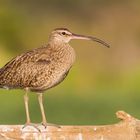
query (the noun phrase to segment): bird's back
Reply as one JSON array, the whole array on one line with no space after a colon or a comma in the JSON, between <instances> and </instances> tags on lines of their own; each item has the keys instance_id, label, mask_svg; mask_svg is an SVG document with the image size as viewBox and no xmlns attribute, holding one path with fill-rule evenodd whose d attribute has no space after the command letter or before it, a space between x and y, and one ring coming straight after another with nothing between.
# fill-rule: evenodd
<instances>
[{"instance_id":1,"label":"bird's back","mask_svg":"<svg viewBox=\"0 0 140 140\"><path fill-rule=\"evenodd\" d=\"M74 50L67 43L67 46L53 47L52 45L48 44L47 46L35 49L22 54L16 57L9 62L2 68L0 70L0 87L3 88L30 88L30 90L35 91L43 91L56 85L63 80L66 76L74 61L74 55L73 57Z\"/></svg>"}]
</instances>

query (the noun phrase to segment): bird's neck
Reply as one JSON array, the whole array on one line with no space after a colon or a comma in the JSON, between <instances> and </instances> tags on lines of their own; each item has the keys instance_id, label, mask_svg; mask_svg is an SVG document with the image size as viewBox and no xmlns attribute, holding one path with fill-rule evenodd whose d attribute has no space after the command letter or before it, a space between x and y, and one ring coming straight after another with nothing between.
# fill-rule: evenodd
<instances>
[{"instance_id":1,"label":"bird's neck","mask_svg":"<svg viewBox=\"0 0 140 140\"><path fill-rule=\"evenodd\" d=\"M59 47L64 45L68 43L65 43L64 41L54 37L50 37L49 40L49 44L53 46L57 46L55 47L59 46Z\"/></svg>"},{"instance_id":2,"label":"bird's neck","mask_svg":"<svg viewBox=\"0 0 140 140\"><path fill-rule=\"evenodd\" d=\"M52 38L53 39L50 38L49 42L48 42L52 48L57 50L59 49L66 48L64 47L70 44L64 42L64 41L58 39Z\"/></svg>"},{"instance_id":3,"label":"bird's neck","mask_svg":"<svg viewBox=\"0 0 140 140\"><path fill-rule=\"evenodd\" d=\"M71 68L72 63L73 64L75 60L75 51L74 50L69 44L62 41L54 40L56 41L52 40L50 41L49 42L49 46L52 50L53 48L53 51L58 53L61 60L61 63L62 61L64 65L64 63L68 63Z\"/></svg>"}]
</instances>

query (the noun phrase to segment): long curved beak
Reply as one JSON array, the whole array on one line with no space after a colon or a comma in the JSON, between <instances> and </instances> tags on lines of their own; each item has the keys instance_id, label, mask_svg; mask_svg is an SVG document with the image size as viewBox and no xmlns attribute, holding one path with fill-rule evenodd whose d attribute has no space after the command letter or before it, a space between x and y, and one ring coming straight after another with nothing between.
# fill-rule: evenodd
<instances>
[{"instance_id":1,"label":"long curved beak","mask_svg":"<svg viewBox=\"0 0 140 140\"><path fill-rule=\"evenodd\" d=\"M72 33L72 39L81 39L94 41L100 43L105 46L109 48L111 46L102 40L95 37L90 36L80 35Z\"/></svg>"}]
</instances>

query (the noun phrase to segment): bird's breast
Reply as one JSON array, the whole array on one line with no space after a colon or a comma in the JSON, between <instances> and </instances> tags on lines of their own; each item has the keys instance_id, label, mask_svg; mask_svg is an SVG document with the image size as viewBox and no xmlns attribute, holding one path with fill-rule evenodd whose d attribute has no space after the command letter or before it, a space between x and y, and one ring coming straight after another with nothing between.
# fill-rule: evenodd
<instances>
[{"instance_id":1,"label":"bird's breast","mask_svg":"<svg viewBox=\"0 0 140 140\"><path fill-rule=\"evenodd\" d=\"M52 72L52 76L54 74L57 78L55 79L63 79L64 76L65 78L67 74L65 73L69 73L68 72L72 66L75 60L75 52L73 48L71 46L67 45L67 46L64 47L66 48L61 49L56 53L58 54L55 54L54 60L52 64L52 70L53 68Z\"/></svg>"},{"instance_id":2,"label":"bird's breast","mask_svg":"<svg viewBox=\"0 0 140 140\"><path fill-rule=\"evenodd\" d=\"M54 60L53 63L55 63L56 67L57 65L60 66L60 69L65 69L66 70L70 69L73 64L75 60L75 52L73 48L68 44L67 45L63 45L65 46L59 48L53 55L52 59Z\"/></svg>"}]
</instances>

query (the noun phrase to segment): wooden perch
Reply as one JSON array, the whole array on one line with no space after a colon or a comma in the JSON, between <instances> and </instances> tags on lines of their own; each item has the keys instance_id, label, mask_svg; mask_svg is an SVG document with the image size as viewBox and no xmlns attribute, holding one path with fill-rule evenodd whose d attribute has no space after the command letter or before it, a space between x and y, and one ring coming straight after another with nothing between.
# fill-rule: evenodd
<instances>
[{"instance_id":1,"label":"wooden perch","mask_svg":"<svg viewBox=\"0 0 140 140\"><path fill-rule=\"evenodd\" d=\"M121 119L121 121L119 123L111 125L91 126L62 126L61 128L57 128L49 126L47 129L41 129L41 132L39 132L32 127L26 127L23 131L22 128L24 126L20 125L0 125L0 140L46 140L140 140L140 120L137 119L128 114L123 111L118 111L116 114L119 119Z\"/></svg>"}]
</instances>

